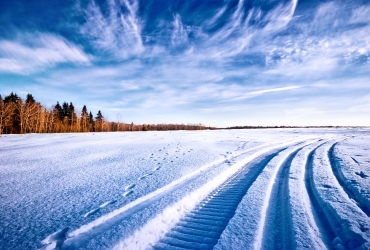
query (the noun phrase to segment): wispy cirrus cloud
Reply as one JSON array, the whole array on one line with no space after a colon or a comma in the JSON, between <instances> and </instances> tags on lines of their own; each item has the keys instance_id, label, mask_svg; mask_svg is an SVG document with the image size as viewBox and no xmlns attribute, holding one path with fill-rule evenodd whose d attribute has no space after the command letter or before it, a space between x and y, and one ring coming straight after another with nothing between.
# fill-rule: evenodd
<instances>
[{"instance_id":1,"label":"wispy cirrus cloud","mask_svg":"<svg viewBox=\"0 0 370 250\"><path fill-rule=\"evenodd\" d=\"M134 55L138 55L144 51L141 33L141 21L138 15L138 0L120 0L122 1L111 0L107 1L107 14L104 15L102 9L96 4L94 0L91 0L86 9L79 7L79 11L84 15L86 21L80 28L80 33L89 40L95 49L103 52L109 55L113 58L124 59Z\"/></svg>"},{"instance_id":2,"label":"wispy cirrus cloud","mask_svg":"<svg viewBox=\"0 0 370 250\"><path fill-rule=\"evenodd\" d=\"M370 40L368 34L370 34L370 21L369 16L370 10L370 6L364 6L347 8L336 3L330 2L319 6L311 21L302 21L298 20L292 25L296 31L284 36L279 36L269 41L267 41L261 46L257 46L254 50L265 50L266 65L270 67L266 71L270 73L282 74L288 76L304 77L311 76L311 78L329 77L348 70L353 70L357 71L369 64L370 54Z\"/></svg>"},{"instance_id":3,"label":"wispy cirrus cloud","mask_svg":"<svg viewBox=\"0 0 370 250\"><path fill-rule=\"evenodd\" d=\"M90 64L91 56L87 55L80 47L59 36L48 34L39 33L35 34L23 35L16 40L0 40L0 71L22 74L27 74L60 64L61 63L70 63L82 65L86 65Z\"/></svg>"},{"instance_id":4,"label":"wispy cirrus cloud","mask_svg":"<svg viewBox=\"0 0 370 250\"><path fill-rule=\"evenodd\" d=\"M181 18L179 14L176 14L174 17L173 26L173 30L171 38L171 45L176 48L186 46L188 43L188 35L182 23Z\"/></svg>"},{"instance_id":5,"label":"wispy cirrus cloud","mask_svg":"<svg viewBox=\"0 0 370 250\"><path fill-rule=\"evenodd\" d=\"M255 97L261 95L268 93L275 92L279 92L291 90L300 88L303 86L285 86L287 87L273 88L267 89L255 91L250 92L242 95L233 99L235 100L233 101L237 100L249 98Z\"/></svg>"},{"instance_id":6,"label":"wispy cirrus cloud","mask_svg":"<svg viewBox=\"0 0 370 250\"><path fill-rule=\"evenodd\" d=\"M225 24L215 32L206 36L202 50L208 50L207 57L211 56L219 58L228 57L232 57L249 52L255 43L261 43L270 39L277 33L287 27L292 18L297 5L297 0L291 1L284 5L280 4L268 11L263 11L259 8L253 8L246 10L247 3L243 0L240 0L234 10L229 15ZM221 18L227 8L228 3L225 4L227 5L222 8L212 17L204 22L202 28L204 32L216 23L218 18Z\"/></svg>"},{"instance_id":7,"label":"wispy cirrus cloud","mask_svg":"<svg viewBox=\"0 0 370 250\"><path fill-rule=\"evenodd\" d=\"M31 73L63 63L69 63L71 67L63 68L55 67L50 73L39 76L34 80L39 84L62 89L63 87L86 92L85 97L91 99L83 103L92 106L95 101L106 99L102 108L116 111L120 109L150 110L154 111L190 109L189 113L202 113L205 109L209 115L220 111L237 113L246 108L249 114L259 119L265 111L277 120L286 114L292 122L299 115L299 120L306 115L311 118L315 115L333 114L340 110L356 113L365 112L368 102L363 97L368 90L370 47L370 5L356 2L334 1L322 3L315 1L308 3L295 0L273 1L248 1L244 0L226 1L191 1L87 0L78 3L72 14L78 16L71 25L70 36L53 35L61 44L32 39L1 40L0 57L0 69L4 72L13 72L17 74ZM344 102L351 106L348 95L357 100L353 109L346 109ZM297 115L288 111L294 105Z\"/></svg>"}]
</instances>

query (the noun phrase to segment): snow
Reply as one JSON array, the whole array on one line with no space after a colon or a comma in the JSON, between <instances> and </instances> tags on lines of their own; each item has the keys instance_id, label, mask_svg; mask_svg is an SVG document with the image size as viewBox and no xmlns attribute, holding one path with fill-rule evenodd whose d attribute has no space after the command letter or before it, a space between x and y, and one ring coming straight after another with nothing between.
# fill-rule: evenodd
<instances>
[{"instance_id":1,"label":"snow","mask_svg":"<svg viewBox=\"0 0 370 250\"><path fill-rule=\"evenodd\" d=\"M292 161L289 183L289 195L291 207L293 229L294 235L294 241L298 249L323 249L327 248L323 241L323 237L316 223L313 212L313 209L310 203L309 196L305 187L305 168L301 166L305 166L307 158L309 157L309 153L321 145L326 141L321 141L321 140L302 149Z\"/></svg>"},{"instance_id":2,"label":"snow","mask_svg":"<svg viewBox=\"0 0 370 250\"><path fill-rule=\"evenodd\" d=\"M347 190L359 204L362 210L369 216L370 216L370 167L370 158L369 160L370 150L369 145L365 138L350 137L345 140L338 142L333 149L334 157L338 174L338 178L342 184L341 185Z\"/></svg>"},{"instance_id":3,"label":"snow","mask_svg":"<svg viewBox=\"0 0 370 250\"><path fill-rule=\"evenodd\" d=\"M64 248L103 249L141 249L186 246L189 233L201 245L219 249L265 248L273 244L287 244L287 240L293 240L297 248L368 247L370 223L367 212L369 201L369 129L262 129L251 130L181 131L116 133L51 134L1 135L0 143L0 247L6 249ZM219 234L208 232L202 244L202 230L189 230L187 221L199 221L197 213L216 200L229 199L229 194L237 192L242 179L245 191L231 208L233 212L220 214L226 218ZM325 226L316 213L317 207L321 208L334 226ZM291 232L286 240L276 232L283 222L290 222L282 228ZM279 214L283 214L284 220L273 220ZM329 231L337 225L342 225L341 230ZM281 207L288 206L290 211L283 213ZM201 218L213 219L212 213Z\"/></svg>"},{"instance_id":4,"label":"snow","mask_svg":"<svg viewBox=\"0 0 370 250\"><path fill-rule=\"evenodd\" d=\"M316 156L313 161L313 171L314 193L318 200L329 223L329 225L323 225L322 227L330 228L336 236L339 236L341 240L332 241L337 238L331 239L329 236L333 249L338 245L351 249L356 249L362 247L364 250L370 248L370 236L368 232L370 224L370 219L348 195L335 177L330 167L323 167L326 166L330 166L328 155L329 149L335 143L330 141L316 150Z\"/></svg>"}]
</instances>

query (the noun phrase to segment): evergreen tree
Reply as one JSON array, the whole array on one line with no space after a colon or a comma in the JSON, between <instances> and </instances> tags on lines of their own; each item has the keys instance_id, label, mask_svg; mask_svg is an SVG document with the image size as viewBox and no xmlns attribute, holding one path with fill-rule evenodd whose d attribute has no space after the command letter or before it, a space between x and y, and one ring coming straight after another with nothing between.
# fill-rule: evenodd
<instances>
[{"instance_id":1,"label":"evergreen tree","mask_svg":"<svg viewBox=\"0 0 370 250\"><path fill-rule=\"evenodd\" d=\"M86 105L84 105L81 112L81 123L82 131L86 131L89 118L89 116L87 110Z\"/></svg>"},{"instance_id":2,"label":"evergreen tree","mask_svg":"<svg viewBox=\"0 0 370 250\"><path fill-rule=\"evenodd\" d=\"M69 106L67 102L64 102L62 106L62 116L63 114L62 120L66 119L65 118L65 117L69 118L70 114Z\"/></svg>"},{"instance_id":3,"label":"evergreen tree","mask_svg":"<svg viewBox=\"0 0 370 250\"><path fill-rule=\"evenodd\" d=\"M99 110L95 118L96 120L96 122L102 122L104 118L103 115L102 115L100 110Z\"/></svg>"},{"instance_id":4,"label":"evergreen tree","mask_svg":"<svg viewBox=\"0 0 370 250\"><path fill-rule=\"evenodd\" d=\"M103 130L103 122L104 118L103 115L102 115L100 110L99 110L95 118L95 130L98 132Z\"/></svg>"},{"instance_id":5,"label":"evergreen tree","mask_svg":"<svg viewBox=\"0 0 370 250\"><path fill-rule=\"evenodd\" d=\"M13 93L12 91L11 94L5 97L4 99L4 103L10 103L17 104L19 100L21 100L18 96L18 95Z\"/></svg>"},{"instance_id":6,"label":"evergreen tree","mask_svg":"<svg viewBox=\"0 0 370 250\"><path fill-rule=\"evenodd\" d=\"M94 122L94 119L92 114L90 111L89 116L89 122L92 123Z\"/></svg>"},{"instance_id":7,"label":"evergreen tree","mask_svg":"<svg viewBox=\"0 0 370 250\"><path fill-rule=\"evenodd\" d=\"M85 116L88 117L88 114L87 109L85 104L82 109L81 116L81 117Z\"/></svg>"},{"instance_id":8,"label":"evergreen tree","mask_svg":"<svg viewBox=\"0 0 370 250\"><path fill-rule=\"evenodd\" d=\"M33 94L27 94L26 100L25 103L30 104L32 104L36 102L33 96L31 95Z\"/></svg>"},{"instance_id":9,"label":"evergreen tree","mask_svg":"<svg viewBox=\"0 0 370 250\"><path fill-rule=\"evenodd\" d=\"M71 101L68 108L69 113L68 114L69 124L72 125L76 123L77 121L77 116L75 112L75 109Z\"/></svg>"},{"instance_id":10,"label":"evergreen tree","mask_svg":"<svg viewBox=\"0 0 370 250\"><path fill-rule=\"evenodd\" d=\"M17 94L15 94L12 92L9 94L11 95L5 96L4 101L4 103L17 103L20 98L19 98Z\"/></svg>"},{"instance_id":11,"label":"evergreen tree","mask_svg":"<svg viewBox=\"0 0 370 250\"><path fill-rule=\"evenodd\" d=\"M15 93L11 92L11 94L5 97L4 100L4 105L7 105L9 109L8 122L9 120L6 130L11 134L15 133L16 134L21 132L20 114L22 105L23 105L22 99Z\"/></svg>"},{"instance_id":12,"label":"evergreen tree","mask_svg":"<svg viewBox=\"0 0 370 250\"><path fill-rule=\"evenodd\" d=\"M90 132L91 132L95 131L94 120L93 116L90 110L89 117L89 128Z\"/></svg>"},{"instance_id":13,"label":"evergreen tree","mask_svg":"<svg viewBox=\"0 0 370 250\"><path fill-rule=\"evenodd\" d=\"M62 121L63 119L63 110L58 101L57 103L54 107L54 112L56 116L58 119L58 120Z\"/></svg>"}]
</instances>

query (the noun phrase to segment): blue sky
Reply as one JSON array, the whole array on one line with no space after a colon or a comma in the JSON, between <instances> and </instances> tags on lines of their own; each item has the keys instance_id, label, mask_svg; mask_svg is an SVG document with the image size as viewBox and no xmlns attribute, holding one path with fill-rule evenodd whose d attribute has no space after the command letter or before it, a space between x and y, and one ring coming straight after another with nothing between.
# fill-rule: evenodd
<instances>
[{"instance_id":1,"label":"blue sky","mask_svg":"<svg viewBox=\"0 0 370 250\"><path fill-rule=\"evenodd\" d=\"M138 0L35 1L21 0L17 1L3 0L0 4L0 93L4 96L13 91L24 97L30 92L43 104L50 107L57 102L72 101L79 110L84 105L95 114L99 108L108 119L140 124L145 123L201 123L211 126L262 125L370 125L370 1L334 1L306 0L298 1L252 0L238 1L206 0L202 1Z\"/></svg>"}]
</instances>

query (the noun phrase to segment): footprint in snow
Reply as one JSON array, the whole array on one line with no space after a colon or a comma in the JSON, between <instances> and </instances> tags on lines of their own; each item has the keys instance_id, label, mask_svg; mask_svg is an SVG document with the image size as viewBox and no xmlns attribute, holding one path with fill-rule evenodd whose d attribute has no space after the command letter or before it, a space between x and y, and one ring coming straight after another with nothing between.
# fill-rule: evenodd
<instances>
[{"instance_id":1,"label":"footprint in snow","mask_svg":"<svg viewBox=\"0 0 370 250\"><path fill-rule=\"evenodd\" d=\"M323 187L328 188L332 188L332 186L325 184L324 183Z\"/></svg>"},{"instance_id":2,"label":"footprint in snow","mask_svg":"<svg viewBox=\"0 0 370 250\"><path fill-rule=\"evenodd\" d=\"M154 167L153 171L157 171L160 170L161 166L159 166L155 168Z\"/></svg>"},{"instance_id":3,"label":"footprint in snow","mask_svg":"<svg viewBox=\"0 0 370 250\"><path fill-rule=\"evenodd\" d=\"M134 191L132 190L130 190L125 192L121 195L124 197L128 196L132 194L133 194Z\"/></svg>"},{"instance_id":4,"label":"footprint in snow","mask_svg":"<svg viewBox=\"0 0 370 250\"><path fill-rule=\"evenodd\" d=\"M362 178L366 178L369 176L364 173L363 172L363 171L360 172L355 172L355 174L360 176Z\"/></svg>"},{"instance_id":5,"label":"footprint in snow","mask_svg":"<svg viewBox=\"0 0 370 250\"><path fill-rule=\"evenodd\" d=\"M130 184L132 185L127 185L124 190L126 191L130 189L132 189L137 185L135 184Z\"/></svg>"},{"instance_id":6,"label":"footprint in snow","mask_svg":"<svg viewBox=\"0 0 370 250\"><path fill-rule=\"evenodd\" d=\"M99 206L99 208L103 208L107 206L116 202L118 201L116 200L112 200L107 202L106 202Z\"/></svg>"},{"instance_id":7,"label":"footprint in snow","mask_svg":"<svg viewBox=\"0 0 370 250\"><path fill-rule=\"evenodd\" d=\"M85 218L96 213L100 210L100 206L99 208L94 209L88 212L84 215Z\"/></svg>"},{"instance_id":8,"label":"footprint in snow","mask_svg":"<svg viewBox=\"0 0 370 250\"><path fill-rule=\"evenodd\" d=\"M147 177L148 176L152 175L152 173L148 173L150 174L146 174L138 178L138 180L141 180Z\"/></svg>"}]
</instances>

